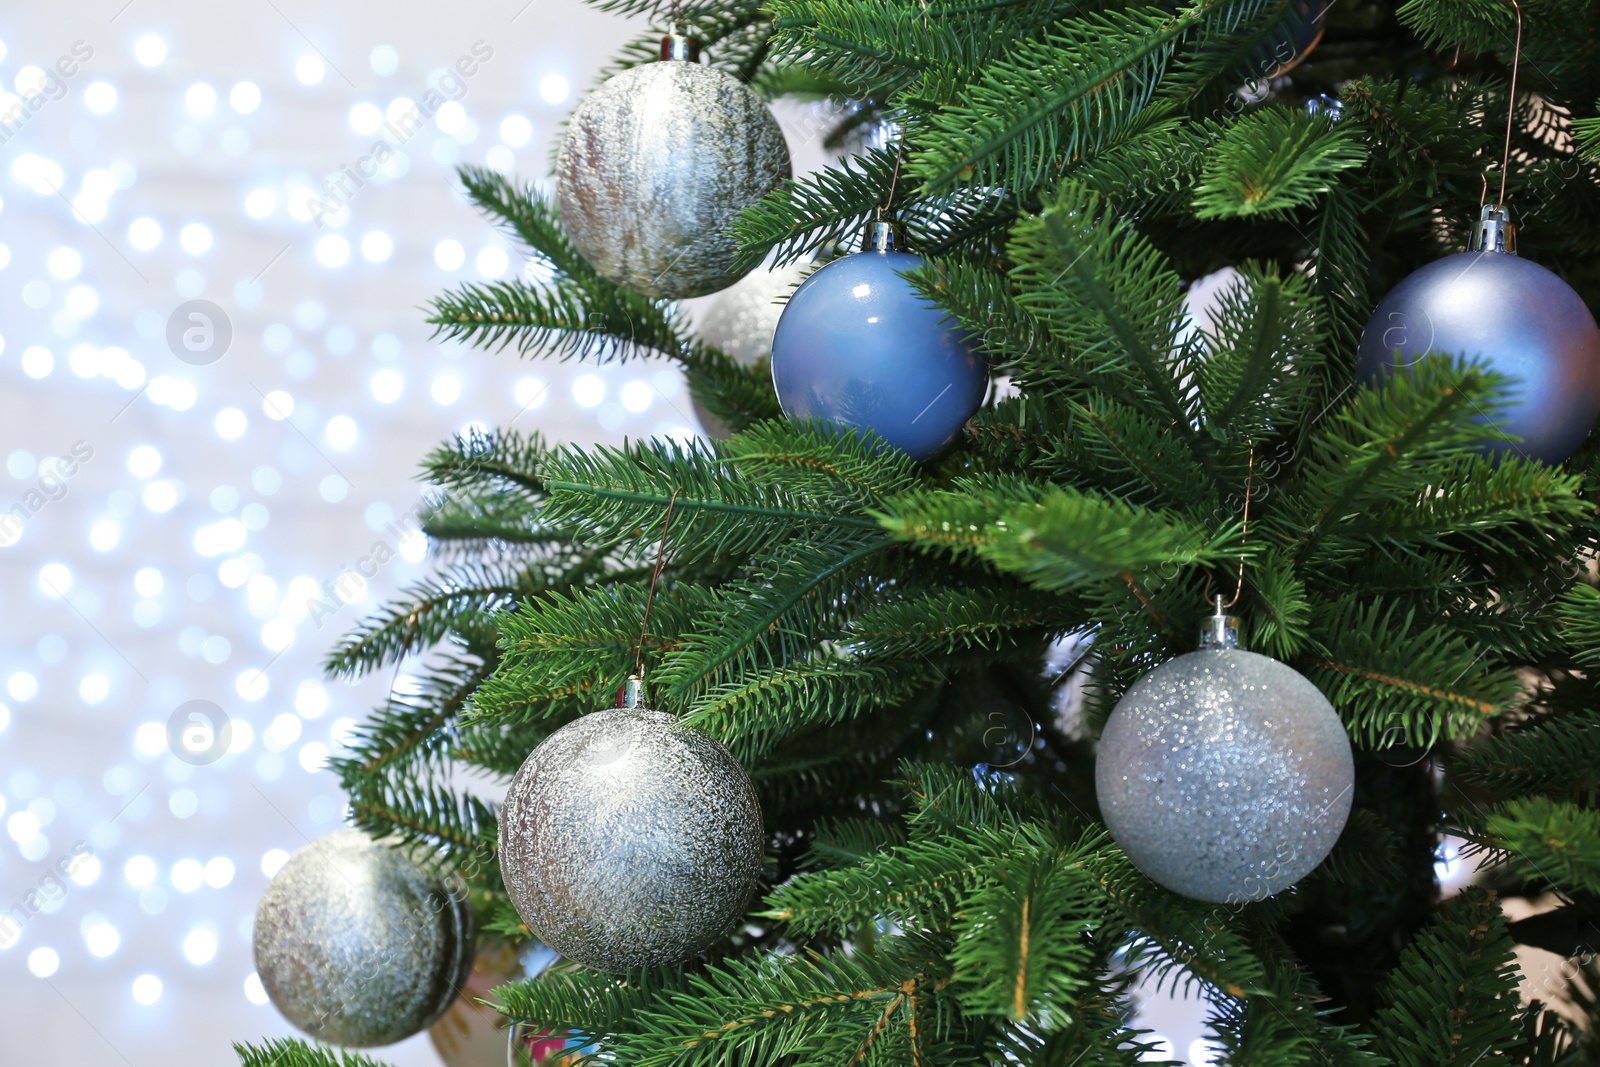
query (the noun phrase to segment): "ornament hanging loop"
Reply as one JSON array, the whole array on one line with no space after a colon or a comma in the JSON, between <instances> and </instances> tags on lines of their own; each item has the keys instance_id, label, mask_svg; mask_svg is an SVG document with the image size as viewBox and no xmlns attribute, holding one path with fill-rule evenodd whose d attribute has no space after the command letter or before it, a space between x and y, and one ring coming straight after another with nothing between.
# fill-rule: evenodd
<instances>
[{"instance_id":1,"label":"ornament hanging loop","mask_svg":"<svg viewBox=\"0 0 1600 1067\"><path fill-rule=\"evenodd\" d=\"M1514 45L1512 70L1508 90L1508 103L1500 188L1496 206L1504 206L1509 166L1509 158L1515 109L1516 94L1520 63L1521 42L1523 27L1523 15L1518 0L1509 0L1515 13L1517 27ZM1482 208L1486 199L1487 184L1485 181L1484 200L1479 201Z\"/></svg>"},{"instance_id":2,"label":"ornament hanging loop","mask_svg":"<svg viewBox=\"0 0 1600 1067\"><path fill-rule=\"evenodd\" d=\"M895 195L905 146L905 132L902 126L899 131L900 135L897 147L894 165L891 176L891 182L886 200L878 209L878 221L887 221L893 208Z\"/></svg>"},{"instance_id":3,"label":"ornament hanging loop","mask_svg":"<svg viewBox=\"0 0 1600 1067\"><path fill-rule=\"evenodd\" d=\"M1249 518L1251 498L1253 488L1254 446L1253 440L1250 445L1241 527L1241 555L1234 596L1223 606L1220 593L1216 598L1218 606L1217 611L1220 616L1224 607L1231 608L1236 604L1242 595L1245 564L1245 558L1242 553L1248 539ZM1209 599L1210 580L1208 576L1207 593Z\"/></svg>"},{"instance_id":4,"label":"ornament hanging loop","mask_svg":"<svg viewBox=\"0 0 1600 1067\"><path fill-rule=\"evenodd\" d=\"M633 676L629 680L626 695L632 697L635 682L642 691L644 645L647 637L650 612L659 579L667 562L666 551L668 534L673 511L679 490L675 488L669 500L665 513L659 545L644 608ZM631 702L624 706L635 707L639 705Z\"/></svg>"}]
</instances>

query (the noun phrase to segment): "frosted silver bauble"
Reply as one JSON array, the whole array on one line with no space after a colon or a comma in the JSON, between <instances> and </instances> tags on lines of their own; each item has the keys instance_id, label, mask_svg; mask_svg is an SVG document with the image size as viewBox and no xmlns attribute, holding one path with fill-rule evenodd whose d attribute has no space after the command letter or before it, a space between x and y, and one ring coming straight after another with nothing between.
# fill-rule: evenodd
<instances>
[{"instance_id":1,"label":"frosted silver bauble","mask_svg":"<svg viewBox=\"0 0 1600 1067\"><path fill-rule=\"evenodd\" d=\"M264 890L253 930L256 971L272 1003L290 1023L314 1038L340 1045L366 1047L391 1044L421 1031L447 1010L467 981L474 958L476 927L465 884L454 875L445 878L421 869L403 853L351 828L316 839L292 855Z\"/></svg>"},{"instance_id":2,"label":"frosted silver bauble","mask_svg":"<svg viewBox=\"0 0 1600 1067\"><path fill-rule=\"evenodd\" d=\"M557 730L531 753L513 780L500 815L499 856L505 886L517 910L539 938L566 958L602 970L616 972L685 961L718 941L743 915L760 879L765 835L758 801L749 776L722 745L707 736L677 725L670 715L637 707L591 713Z\"/></svg>"},{"instance_id":3,"label":"frosted silver bauble","mask_svg":"<svg viewBox=\"0 0 1600 1067\"><path fill-rule=\"evenodd\" d=\"M734 269L741 253L730 231L737 214L790 176L792 166L783 134L766 104L744 84L726 71L682 60L666 60L626 69L590 93L573 113L559 150L556 167L559 202L564 225L578 251L602 276L648 297L677 299L707 294L728 287L745 272Z\"/></svg>"},{"instance_id":4,"label":"frosted silver bauble","mask_svg":"<svg viewBox=\"0 0 1600 1067\"><path fill-rule=\"evenodd\" d=\"M1104 729L1097 752L1096 787L1103 818L1114 839L1140 871L1171 890L1200 900L1233 903L1263 899L1299 881L1326 857L1346 823L1352 800L1354 762L1344 727L1326 698L1308 679L1277 660L1233 647L1189 653L1164 663L1136 682L1118 703Z\"/></svg>"},{"instance_id":5,"label":"frosted silver bauble","mask_svg":"<svg viewBox=\"0 0 1600 1067\"><path fill-rule=\"evenodd\" d=\"M748 367L770 358L774 334L786 300L812 266L798 263L782 267L756 270L738 281L717 297L709 309L699 332L702 340L725 353L737 364ZM729 428L696 399L692 397L693 408L708 437L723 440L731 435Z\"/></svg>"}]
</instances>

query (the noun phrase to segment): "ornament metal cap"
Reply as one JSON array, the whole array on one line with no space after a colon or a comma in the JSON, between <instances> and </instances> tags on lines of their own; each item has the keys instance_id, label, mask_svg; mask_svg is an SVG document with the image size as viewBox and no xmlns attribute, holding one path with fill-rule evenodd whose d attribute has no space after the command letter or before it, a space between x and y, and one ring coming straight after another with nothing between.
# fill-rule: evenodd
<instances>
[{"instance_id":1,"label":"ornament metal cap","mask_svg":"<svg viewBox=\"0 0 1600 1067\"><path fill-rule=\"evenodd\" d=\"M1215 602L1215 613L1206 619L1201 631L1199 643L1202 650L1220 650L1241 648L1239 635L1240 618L1225 614L1222 595L1217 595Z\"/></svg>"},{"instance_id":2,"label":"ornament metal cap","mask_svg":"<svg viewBox=\"0 0 1600 1067\"><path fill-rule=\"evenodd\" d=\"M637 709L642 708L644 703L643 694L643 679L636 675L630 677L625 685L621 707L627 709Z\"/></svg>"},{"instance_id":3,"label":"ornament metal cap","mask_svg":"<svg viewBox=\"0 0 1600 1067\"><path fill-rule=\"evenodd\" d=\"M868 223L862 239L862 251L870 250L882 253L904 250L904 233L899 224L884 218L879 218Z\"/></svg>"},{"instance_id":4,"label":"ornament metal cap","mask_svg":"<svg viewBox=\"0 0 1600 1067\"><path fill-rule=\"evenodd\" d=\"M1516 229L1503 205L1484 205L1481 210L1480 218L1469 241L1469 251L1488 251L1516 255Z\"/></svg>"},{"instance_id":5,"label":"ornament metal cap","mask_svg":"<svg viewBox=\"0 0 1600 1067\"><path fill-rule=\"evenodd\" d=\"M699 54L699 40L675 30L662 38L660 55L663 61L675 61L698 62Z\"/></svg>"}]
</instances>

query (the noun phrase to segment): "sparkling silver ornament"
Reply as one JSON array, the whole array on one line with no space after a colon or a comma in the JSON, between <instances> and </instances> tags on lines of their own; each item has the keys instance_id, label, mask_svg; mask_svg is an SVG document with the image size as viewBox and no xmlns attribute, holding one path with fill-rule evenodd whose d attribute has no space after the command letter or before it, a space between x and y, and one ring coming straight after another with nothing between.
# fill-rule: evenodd
<instances>
[{"instance_id":1,"label":"sparkling silver ornament","mask_svg":"<svg viewBox=\"0 0 1600 1067\"><path fill-rule=\"evenodd\" d=\"M774 333L786 299L809 271L810 264L797 264L754 271L725 290L710 307L699 332L702 340L724 352L740 366L751 366L770 358ZM693 407L707 435L720 440L731 436L731 430L693 397Z\"/></svg>"},{"instance_id":2,"label":"sparkling silver ornament","mask_svg":"<svg viewBox=\"0 0 1600 1067\"><path fill-rule=\"evenodd\" d=\"M1279 661L1237 648L1237 621L1221 614L1220 604L1199 651L1169 660L1136 682L1118 703L1104 729L1097 752L1096 787L1103 818L1114 839L1140 871L1173 891L1209 902L1238 903L1269 897L1300 880L1325 858L1345 826L1352 800L1355 765L1344 727L1328 701L1308 679Z\"/></svg>"},{"instance_id":3,"label":"sparkling silver ornament","mask_svg":"<svg viewBox=\"0 0 1600 1067\"><path fill-rule=\"evenodd\" d=\"M729 230L739 212L791 176L791 163L784 137L766 103L728 72L690 61L690 41L676 34L664 41L663 60L624 70L588 95L573 113L558 153L556 169L559 202L565 227L578 250L602 276L648 297L677 299L707 294L727 287L744 273L734 269L740 252Z\"/></svg>"},{"instance_id":4,"label":"sparkling silver ornament","mask_svg":"<svg viewBox=\"0 0 1600 1067\"><path fill-rule=\"evenodd\" d=\"M515 775L499 818L499 857L505 885L519 914L546 944L571 960L609 972L681 962L713 945L743 915L760 878L765 841L760 807L748 775L719 742L677 725L672 716L638 706L638 683L630 683L630 707L591 713L557 730L533 751Z\"/></svg>"},{"instance_id":5,"label":"sparkling silver ornament","mask_svg":"<svg viewBox=\"0 0 1600 1067\"><path fill-rule=\"evenodd\" d=\"M444 878L419 868L403 853L351 828L317 839L292 855L266 888L259 905L253 933L256 971L272 1003L289 1022L312 1037L345 1046L366 1047L392 1044L421 1031L447 1010L467 981L474 958L476 927L465 884L455 876Z\"/></svg>"}]
</instances>

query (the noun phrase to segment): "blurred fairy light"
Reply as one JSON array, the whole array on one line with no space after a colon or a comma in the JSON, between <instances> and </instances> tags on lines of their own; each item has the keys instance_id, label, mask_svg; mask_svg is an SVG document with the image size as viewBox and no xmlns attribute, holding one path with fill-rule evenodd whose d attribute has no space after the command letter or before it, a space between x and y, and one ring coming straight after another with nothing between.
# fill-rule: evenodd
<instances>
[{"instance_id":1,"label":"blurred fairy light","mask_svg":"<svg viewBox=\"0 0 1600 1067\"><path fill-rule=\"evenodd\" d=\"M260 89L255 83L248 81L242 81L233 85L229 92L229 104L234 111L242 115L248 115L253 113L260 107L262 100L262 94Z\"/></svg>"},{"instance_id":2,"label":"blurred fairy light","mask_svg":"<svg viewBox=\"0 0 1600 1067\"><path fill-rule=\"evenodd\" d=\"M354 132L363 136L370 136L376 134L384 123L384 115L375 104L368 102L363 102L354 106L349 113L349 125Z\"/></svg>"},{"instance_id":3,"label":"blurred fairy light","mask_svg":"<svg viewBox=\"0 0 1600 1067\"><path fill-rule=\"evenodd\" d=\"M318 239L315 246L315 256L318 262L325 267L332 268L342 267L349 261L351 248L348 240L339 234L327 234Z\"/></svg>"},{"instance_id":4,"label":"blurred fairy light","mask_svg":"<svg viewBox=\"0 0 1600 1067\"><path fill-rule=\"evenodd\" d=\"M373 48L369 55L369 63L373 71L380 75L387 75L392 74L398 69L399 61L398 52L390 45L380 45Z\"/></svg>"},{"instance_id":5,"label":"blurred fairy light","mask_svg":"<svg viewBox=\"0 0 1600 1067\"><path fill-rule=\"evenodd\" d=\"M245 198L244 205L245 211L251 218L259 220L269 218L276 209L278 197L273 190L265 188L258 188L248 193Z\"/></svg>"},{"instance_id":6,"label":"blurred fairy light","mask_svg":"<svg viewBox=\"0 0 1600 1067\"><path fill-rule=\"evenodd\" d=\"M209 84L197 81L186 90L184 99L187 112L192 116L199 118L210 116L217 106L217 91Z\"/></svg>"},{"instance_id":7,"label":"blurred fairy light","mask_svg":"<svg viewBox=\"0 0 1600 1067\"><path fill-rule=\"evenodd\" d=\"M141 974L134 980L131 987L132 998L139 1004L143 1006L151 1006L160 1000L164 988L160 978L153 974Z\"/></svg>"},{"instance_id":8,"label":"blurred fairy light","mask_svg":"<svg viewBox=\"0 0 1600 1067\"><path fill-rule=\"evenodd\" d=\"M498 279L505 274L509 266L509 257L505 249L497 245L490 245L480 250L475 259L475 266L479 274L486 279Z\"/></svg>"},{"instance_id":9,"label":"blurred fairy light","mask_svg":"<svg viewBox=\"0 0 1600 1067\"><path fill-rule=\"evenodd\" d=\"M529 119L520 114L512 114L505 117L501 122L499 128L499 136L504 143L511 147L520 147L528 143L533 134L533 128Z\"/></svg>"},{"instance_id":10,"label":"blurred fairy light","mask_svg":"<svg viewBox=\"0 0 1600 1067\"><path fill-rule=\"evenodd\" d=\"M434 257L435 262L440 269L452 272L459 269L465 261L465 250L459 242L452 239L446 239L441 241L435 246Z\"/></svg>"},{"instance_id":11,"label":"blurred fairy light","mask_svg":"<svg viewBox=\"0 0 1600 1067\"><path fill-rule=\"evenodd\" d=\"M325 66L321 58L314 54L308 53L301 56L295 63L294 70L295 77L305 86L313 86L319 84L323 79L325 72Z\"/></svg>"},{"instance_id":12,"label":"blurred fairy light","mask_svg":"<svg viewBox=\"0 0 1600 1067\"><path fill-rule=\"evenodd\" d=\"M138 217L129 224L128 231L129 243L136 249L142 251L151 251L159 245L162 237L162 228L155 219L148 217Z\"/></svg>"},{"instance_id":13,"label":"blurred fairy light","mask_svg":"<svg viewBox=\"0 0 1600 1067\"><path fill-rule=\"evenodd\" d=\"M539 84L539 92L542 99L548 104L560 104L566 100L570 91L570 86L568 80L560 74L552 73L543 77Z\"/></svg>"},{"instance_id":14,"label":"blurred fairy light","mask_svg":"<svg viewBox=\"0 0 1600 1067\"><path fill-rule=\"evenodd\" d=\"M89 83L84 90L84 105L95 115L106 115L116 108L119 93L111 83L100 80Z\"/></svg>"},{"instance_id":15,"label":"blurred fairy light","mask_svg":"<svg viewBox=\"0 0 1600 1067\"><path fill-rule=\"evenodd\" d=\"M394 251L394 241L386 232L379 230L367 232L362 238L360 246L363 258L372 263L382 263L388 260Z\"/></svg>"},{"instance_id":16,"label":"blurred fairy light","mask_svg":"<svg viewBox=\"0 0 1600 1067\"><path fill-rule=\"evenodd\" d=\"M133 49L136 60L142 65L148 67L155 67L161 65L167 57L168 49L165 39L154 33L148 33L139 37L134 43Z\"/></svg>"},{"instance_id":17,"label":"blurred fairy light","mask_svg":"<svg viewBox=\"0 0 1600 1067\"><path fill-rule=\"evenodd\" d=\"M213 242L213 235L211 229L203 223L195 222L184 225L179 234L179 243L183 250L190 255L199 256L204 254L211 249Z\"/></svg>"}]
</instances>

